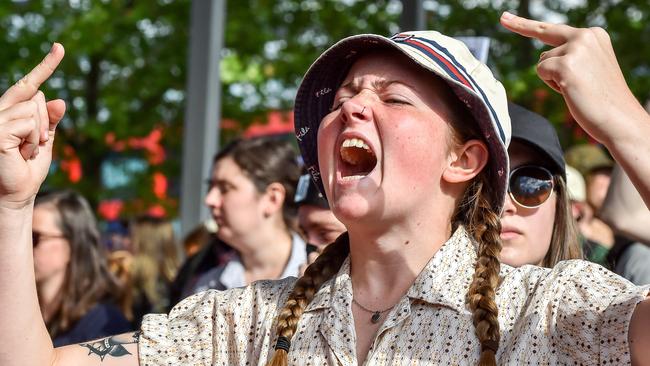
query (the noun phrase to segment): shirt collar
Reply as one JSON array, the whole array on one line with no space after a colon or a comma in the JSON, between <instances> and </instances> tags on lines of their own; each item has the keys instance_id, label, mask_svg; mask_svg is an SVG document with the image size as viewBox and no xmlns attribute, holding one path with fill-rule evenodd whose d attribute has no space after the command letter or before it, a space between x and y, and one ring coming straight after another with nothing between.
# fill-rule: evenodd
<instances>
[{"instance_id":1,"label":"shirt collar","mask_svg":"<svg viewBox=\"0 0 650 366\"><path fill-rule=\"evenodd\" d=\"M446 306L459 312L466 311L465 301L467 292L472 280L476 258L476 247L463 226L459 226L453 234L434 255L423 269L407 292L409 298L422 301L434 305ZM335 276L324 283L304 311L310 311L331 306L333 294L338 293L344 296L351 295L350 260L348 256Z\"/></svg>"},{"instance_id":2,"label":"shirt collar","mask_svg":"<svg viewBox=\"0 0 650 366\"><path fill-rule=\"evenodd\" d=\"M450 238L441 247L423 269L407 292L408 298L420 300L435 305L442 305L463 313L466 309L466 295L472 280L477 256L475 244L463 226L459 226Z\"/></svg>"},{"instance_id":3,"label":"shirt collar","mask_svg":"<svg viewBox=\"0 0 650 366\"><path fill-rule=\"evenodd\" d=\"M307 262L306 245L303 239L297 234L292 231L292 245L289 259L280 277L280 279L288 277L299 277L300 273L300 266ZM226 264L218 280L227 288L232 288L241 287L246 285L245 276L245 269L238 255Z\"/></svg>"}]
</instances>

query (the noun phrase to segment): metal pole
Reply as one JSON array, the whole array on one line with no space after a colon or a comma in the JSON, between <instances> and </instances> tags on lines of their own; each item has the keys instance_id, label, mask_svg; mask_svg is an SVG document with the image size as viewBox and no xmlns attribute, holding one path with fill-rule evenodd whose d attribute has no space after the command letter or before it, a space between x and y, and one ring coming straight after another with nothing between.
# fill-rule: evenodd
<instances>
[{"instance_id":1,"label":"metal pole","mask_svg":"<svg viewBox=\"0 0 650 366\"><path fill-rule=\"evenodd\" d=\"M202 203L206 192L205 178L209 177L212 157L218 149L219 127L221 116L221 88L219 70L220 56L223 43L226 14L226 0L193 0L191 6L191 21L189 58L187 66L187 81L186 104L184 127L182 173L180 207L182 236L209 216L207 209Z\"/></svg>"},{"instance_id":2,"label":"metal pole","mask_svg":"<svg viewBox=\"0 0 650 366\"><path fill-rule=\"evenodd\" d=\"M402 13L400 19L400 30L404 31L421 30L425 30L426 24L425 11L423 7L423 0L402 0Z\"/></svg>"}]
</instances>

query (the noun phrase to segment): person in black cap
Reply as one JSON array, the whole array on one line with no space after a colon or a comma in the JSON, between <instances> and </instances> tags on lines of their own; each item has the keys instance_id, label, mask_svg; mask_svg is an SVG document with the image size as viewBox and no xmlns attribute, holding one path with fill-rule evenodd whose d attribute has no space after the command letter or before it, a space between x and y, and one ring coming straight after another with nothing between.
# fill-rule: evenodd
<instances>
[{"instance_id":1,"label":"person in black cap","mask_svg":"<svg viewBox=\"0 0 650 366\"><path fill-rule=\"evenodd\" d=\"M305 236L308 242L307 247L310 255L309 262L313 262L313 256L312 252L320 253L329 244L334 242L336 238L346 231L345 227L334 215L330 209L326 199L315 185L308 174L305 174L300 177L296 191L295 202L298 208L298 221L300 229Z\"/></svg>"},{"instance_id":2,"label":"person in black cap","mask_svg":"<svg viewBox=\"0 0 650 366\"><path fill-rule=\"evenodd\" d=\"M503 245L501 256L502 262L516 267L526 264L538 265L551 268L561 260L582 258L577 229L571 211L571 206L567 191L565 164L561 147L555 130L548 120L533 112L513 103L508 106L512 128L512 139L508 149L511 169L508 185L508 195L501 218L501 237Z\"/></svg>"}]
</instances>

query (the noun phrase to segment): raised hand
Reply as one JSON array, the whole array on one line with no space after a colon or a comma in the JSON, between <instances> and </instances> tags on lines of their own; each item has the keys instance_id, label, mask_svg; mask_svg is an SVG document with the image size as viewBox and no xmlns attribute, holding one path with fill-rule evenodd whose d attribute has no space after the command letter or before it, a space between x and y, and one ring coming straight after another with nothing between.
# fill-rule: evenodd
<instances>
[{"instance_id":1,"label":"raised hand","mask_svg":"<svg viewBox=\"0 0 650 366\"><path fill-rule=\"evenodd\" d=\"M501 24L508 29L523 36L537 39L555 48L541 54L537 69L538 74L542 80L552 88L562 94L573 116L586 132L605 145L609 145L609 140L616 138L618 130L625 127L612 122L621 121L619 117L631 113L641 113L643 109L629 89L618 64L609 36L603 28L576 28L561 24L553 24L522 18L506 12L501 16Z\"/></svg>"},{"instance_id":2,"label":"raised hand","mask_svg":"<svg viewBox=\"0 0 650 366\"><path fill-rule=\"evenodd\" d=\"M0 205L8 207L21 207L30 203L47 174L51 160L55 129L65 111L65 103L61 100L46 101L43 93L39 91L40 85L50 77L63 58L64 52L62 45L55 43L50 51L41 62L29 73L5 92L0 98Z\"/></svg>"}]
</instances>

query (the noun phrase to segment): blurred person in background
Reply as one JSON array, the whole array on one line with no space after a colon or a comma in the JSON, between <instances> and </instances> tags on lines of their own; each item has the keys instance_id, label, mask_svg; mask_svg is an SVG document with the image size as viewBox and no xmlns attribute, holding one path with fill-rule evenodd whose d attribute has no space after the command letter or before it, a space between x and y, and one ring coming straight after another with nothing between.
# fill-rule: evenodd
<instances>
[{"instance_id":1,"label":"blurred person in background","mask_svg":"<svg viewBox=\"0 0 650 366\"><path fill-rule=\"evenodd\" d=\"M568 164L574 167L581 173L585 180L587 201L597 214L598 213L605 199L611 179L611 175L615 164L613 160L607 155L603 149L598 146L590 144L576 145L568 149L565 154L565 158Z\"/></svg>"},{"instance_id":2,"label":"blurred person in background","mask_svg":"<svg viewBox=\"0 0 650 366\"><path fill-rule=\"evenodd\" d=\"M346 231L346 227L339 221L330 209L328 202L315 185L309 174L305 174L300 177L296 191L294 200L298 208L298 223L301 232L307 240L307 247L308 261L301 270L301 274L308 264L312 264L326 246L332 243L342 234Z\"/></svg>"},{"instance_id":3,"label":"blurred person in background","mask_svg":"<svg viewBox=\"0 0 650 366\"><path fill-rule=\"evenodd\" d=\"M599 243L588 238L581 233L584 231L589 231L588 224L594 220L593 215L593 210L587 201L586 186L585 180L580 172L570 165L566 165L567 186L571 205L571 209L572 215L577 224L579 234L579 238L585 259L598 264L608 267L607 258L609 249Z\"/></svg>"},{"instance_id":4,"label":"blurred person in background","mask_svg":"<svg viewBox=\"0 0 650 366\"><path fill-rule=\"evenodd\" d=\"M59 191L38 195L35 201L32 232L34 265L38 297L43 317L55 347L70 344L128 331L132 328L120 308L123 290L118 282L108 270L105 254L102 250L95 217L87 201L80 195L72 191Z\"/></svg>"},{"instance_id":5,"label":"blurred person in background","mask_svg":"<svg viewBox=\"0 0 650 366\"><path fill-rule=\"evenodd\" d=\"M139 325L142 316L150 312L163 312L169 307L169 287L173 280L181 263L180 249L176 241L172 224L169 220L148 216L142 216L135 219L130 225L131 239L133 250L133 258L131 271L131 282L133 293L133 302L134 324Z\"/></svg>"},{"instance_id":6,"label":"blurred person in background","mask_svg":"<svg viewBox=\"0 0 650 366\"><path fill-rule=\"evenodd\" d=\"M641 197L624 171L617 165L612 172L610 185L600 213L603 220L612 227L616 235L616 240L607 257L608 264L616 273L638 285L650 284L650 210L645 206Z\"/></svg>"},{"instance_id":7,"label":"blurred person in background","mask_svg":"<svg viewBox=\"0 0 650 366\"><path fill-rule=\"evenodd\" d=\"M185 257L186 258L191 257L196 254L213 240L216 229L216 223L213 229L209 228L207 223L201 223L194 228L187 234L183 240L182 245Z\"/></svg>"},{"instance_id":8,"label":"blurred person in background","mask_svg":"<svg viewBox=\"0 0 650 366\"><path fill-rule=\"evenodd\" d=\"M512 139L508 149L511 170L508 185L508 193L501 219L501 237L503 245L500 258L503 263L516 267L528 264L552 268L562 260L583 258L567 192L565 166L562 151L556 131L549 121L537 114L511 102L508 106L512 129Z\"/></svg>"},{"instance_id":9,"label":"blurred person in background","mask_svg":"<svg viewBox=\"0 0 650 366\"><path fill-rule=\"evenodd\" d=\"M274 137L259 137L252 139L241 139L233 141L216 155L205 201L217 225L217 237L236 251L236 255L227 262L210 270L198 277L188 294L210 289L222 290L244 286L261 279L278 279L300 275L300 267L307 261L306 244L297 232L296 209L293 199L300 172L296 154L290 142Z\"/></svg>"},{"instance_id":10,"label":"blurred person in background","mask_svg":"<svg viewBox=\"0 0 650 366\"><path fill-rule=\"evenodd\" d=\"M586 201L589 207L584 207L585 214L579 222L579 229L582 235L594 243L603 247L608 251L614 244L614 234L610 227L603 221L599 217L599 212L601 208L609 186L611 178L611 173L614 166L613 160L607 155L603 149L598 146L589 144L583 144L571 147L566 151L565 156L567 164L577 169L584 178L586 186Z\"/></svg>"},{"instance_id":11,"label":"blurred person in background","mask_svg":"<svg viewBox=\"0 0 650 366\"><path fill-rule=\"evenodd\" d=\"M300 229L307 239L308 246L315 247L311 249L320 252L329 244L333 243L337 237L347 230L345 227L334 215L330 209L327 201L315 185L312 180L309 174L301 175L295 197L295 201L298 207L298 221Z\"/></svg>"}]
</instances>

